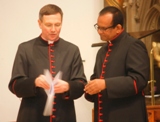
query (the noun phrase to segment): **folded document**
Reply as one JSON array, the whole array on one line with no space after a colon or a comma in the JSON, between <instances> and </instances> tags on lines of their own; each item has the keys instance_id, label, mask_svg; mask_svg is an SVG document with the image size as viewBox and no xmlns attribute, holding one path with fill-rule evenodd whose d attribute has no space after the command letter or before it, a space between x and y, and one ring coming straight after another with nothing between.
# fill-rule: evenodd
<instances>
[{"instance_id":1,"label":"folded document","mask_svg":"<svg viewBox=\"0 0 160 122\"><path fill-rule=\"evenodd\" d=\"M47 93L47 98L43 114L44 116L48 116L52 115L52 111L54 98L54 93L55 95L54 90L54 86L57 82L59 78L60 80L62 77L62 73L63 72L59 71L53 80L51 73L50 74L49 70L45 69L44 72L45 77L46 75L46 80L50 86L50 89L45 89L46 95Z\"/></svg>"}]
</instances>

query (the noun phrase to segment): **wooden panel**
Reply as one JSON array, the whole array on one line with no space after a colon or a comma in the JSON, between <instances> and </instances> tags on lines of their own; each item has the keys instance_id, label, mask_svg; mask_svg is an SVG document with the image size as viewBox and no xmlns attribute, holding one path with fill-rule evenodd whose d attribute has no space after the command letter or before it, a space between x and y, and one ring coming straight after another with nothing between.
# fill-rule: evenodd
<instances>
[{"instance_id":1,"label":"wooden panel","mask_svg":"<svg viewBox=\"0 0 160 122\"><path fill-rule=\"evenodd\" d=\"M149 122L160 122L160 105L148 105L147 108L148 118Z\"/></svg>"}]
</instances>

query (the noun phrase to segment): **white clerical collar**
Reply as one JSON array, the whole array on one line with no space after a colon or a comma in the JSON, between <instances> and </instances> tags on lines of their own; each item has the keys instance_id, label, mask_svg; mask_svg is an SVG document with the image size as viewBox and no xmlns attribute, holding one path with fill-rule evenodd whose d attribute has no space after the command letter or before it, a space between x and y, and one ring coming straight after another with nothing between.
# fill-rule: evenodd
<instances>
[{"instance_id":1,"label":"white clerical collar","mask_svg":"<svg viewBox=\"0 0 160 122\"><path fill-rule=\"evenodd\" d=\"M48 41L48 44L53 44L55 42L53 41Z\"/></svg>"}]
</instances>

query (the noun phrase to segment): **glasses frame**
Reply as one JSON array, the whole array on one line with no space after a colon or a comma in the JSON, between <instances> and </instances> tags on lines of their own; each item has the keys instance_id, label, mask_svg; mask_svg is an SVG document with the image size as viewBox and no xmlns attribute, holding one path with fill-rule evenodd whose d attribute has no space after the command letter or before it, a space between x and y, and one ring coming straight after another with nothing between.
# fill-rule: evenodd
<instances>
[{"instance_id":1,"label":"glasses frame","mask_svg":"<svg viewBox=\"0 0 160 122\"><path fill-rule=\"evenodd\" d=\"M98 31L99 30L103 32L106 31L106 30L114 27L113 25L108 27L100 27L96 24L94 24L94 28Z\"/></svg>"}]
</instances>

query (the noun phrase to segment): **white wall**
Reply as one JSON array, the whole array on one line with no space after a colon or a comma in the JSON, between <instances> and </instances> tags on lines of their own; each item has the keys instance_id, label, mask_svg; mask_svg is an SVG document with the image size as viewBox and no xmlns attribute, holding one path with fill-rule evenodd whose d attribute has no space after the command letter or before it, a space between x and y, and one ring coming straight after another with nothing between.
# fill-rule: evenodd
<instances>
[{"instance_id":1,"label":"white wall","mask_svg":"<svg viewBox=\"0 0 160 122\"><path fill-rule=\"evenodd\" d=\"M0 3L0 84L1 82L0 89L0 122L7 122L11 121L16 120L16 118L20 102L20 100L9 91L8 86L9 81L11 76L11 72L14 59L17 48L20 43L36 37L40 34L40 30L37 22L39 9L45 4L52 3L56 4L61 7L64 13L63 26L62 25L61 37L79 46L83 60L85 60L84 65L86 75L88 80L92 72L95 60L96 53L98 48L92 48L91 45L92 44L100 41L99 37L96 31L93 26L96 22L97 17L99 12L103 7L103 0L1 0ZM76 106L77 118L78 122L91 122L91 114L92 104L87 101L82 97L75 101Z\"/></svg>"}]
</instances>

